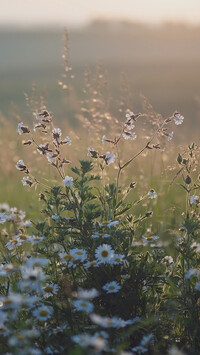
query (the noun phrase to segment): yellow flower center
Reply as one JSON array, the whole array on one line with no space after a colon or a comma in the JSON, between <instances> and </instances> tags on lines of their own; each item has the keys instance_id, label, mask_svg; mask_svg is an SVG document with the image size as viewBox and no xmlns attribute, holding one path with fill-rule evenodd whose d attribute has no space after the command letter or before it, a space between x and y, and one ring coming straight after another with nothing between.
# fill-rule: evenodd
<instances>
[{"instance_id":1,"label":"yellow flower center","mask_svg":"<svg viewBox=\"0 0 200 355\"><path fill-rule=\"evenodd\" d=\"M36 267L41 265L42 264L38 261L39 262L35 262L34 265L35 267L36 265Z\"/></svg>"},{"instance_id":2,"label":"yellow flower center","mask_svg":"<svg viewBox=\"0 0 200 355\"><path fill-rule=\"evenodd\" d=\"M110 285L109 288L110 290L114 290L116 288L112 285Z\"/></svg>"},{"instance_id":3,"label":"yellow flower center","mask_svg":"<svg viewBox=\"0 0 200 355\"><path fill-rule=\"evenodd\" d=\"M74 257L70 254L66 254L64 257L64 259L70 260Z\"/></svg>"},{"instance_id":4,"label":"yellow flower center","mask_svg":"<svg viewBox=\"0 0 200 355\"><path fill-rule=\"evenodd\" d=\"M47 292L52 292L53 291L53 287L52 286L48 286L43 289Z\"/></svg>"},{"instance_id":5,"label":"yellow flower center","mask_svg":"<svg viewBox=\"0 0 200 355\"><path fill-rule=\"evenodd\" d=\"M109 221L104 221L103 220L102 225L108 225L109 223Z\"/></svg>"},{"instance_id":6,"label":"yellow flower center","mask_svg":"<svg viewBox=\"0 0 200 355\"><path fill-rule=\"evenodd\" d=\"M93 262L90 263L90 266L93 266L97 264L94 260Z\"/></svg>"},{"instance_id":7,"label":"yellow flower center","mask_svg":"<svg viewBox=\"0 0 200 355\"><path fill-rule=\"evenodd\" d=\"M22 240L27 240L27 236L23 234L18 237Z\"/></svg>"},{"instance_id":8,"label":"yellow flower center","mask_svg":"<svg viewBox=\"0 0 200 355\"><path fill-rule=\"evenodd\" d=\"M81 306L84 307L88 306L87 305L87 303L83 301L82 303L81 301Z\"/></svg>"},{"instance_id":9,"label":"yellow flower center","mask_svg":"<svg viewBox=\"0 0 200 355\"><path fill-rule=\"evenodd\" d=\"M41 310L39 314L40 314L40 316L44 317L48 315L48 312L45 310Z\"/></svg>"},{"instance_id":10,"label":"yellow flower center","mask_svg":"<svg viewBox=\"0 0 200 355\"><path fill-rule=\"evenodd\" d=\"M81 251L77 251L76 254L79 255L83 255L83 252Z\"/></svg>"},{"instance_id":11,"label":"yellow flower center","mask_svg":"<svg viewBox=\"0 0 200 355\"><path fill-rule=\"evenodd\" d=\"M4 302L5 305L8 305L12 303L13 302L9 299L6 299Z\"/></svg>"},{"instance_id":12,"label":"yellow flower center","mask_svg":"<svg viewBox=\"0 0 200 355\"><path fill-rule=\"evenodd\" d=\"M153 240L153 239L154 238L150 237L145 238L150 241Z\"/></svg>"},{"instance_id":13,"label":"yellow flower center","mask_svg":"<svg viewBox=\"0 0 200 355\"><path fill-rule=\"evenodd\" d=\"M117 262L122 261L120 260L122 259L118 258L113 259Z\"/></svg>"},{"instance_id":14,"label":"yellow flower center","mask_svg":"<svg viewBox=\"0 0 200 355\"><path fill-rule=\"evenodd\" d=\"M11 245L15 245L19 242L17 240L12 240Z\"/></svg>"},{"instance_id":15,"label":"yellow flower center","mask_svg":"<svg viewBox=\"0 0 200 355\"><path fill-rule=\"evenodd\" d=\"M101 254L103 258L104 257L107 257L108 255L108 251L107 250L103 250Z\"/></svg>"}]
</instances>

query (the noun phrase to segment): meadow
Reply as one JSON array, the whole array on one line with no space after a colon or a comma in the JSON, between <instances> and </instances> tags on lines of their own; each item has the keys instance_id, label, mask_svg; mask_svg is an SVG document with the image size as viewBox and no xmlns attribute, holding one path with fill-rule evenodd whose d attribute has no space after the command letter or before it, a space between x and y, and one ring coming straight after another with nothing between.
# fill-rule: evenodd
<instances>
[{"instance_id":1,"label":"meadow","mask_svg":"<svg viewBox=\"0 0 200 355\"><path fill-rule=\"evenodd\" d=\"M95 22L80 32L74 30L70 36L65 31L63 43L60 31L1 32L3 60L0 74L3 84L0 89L2 98L0 126L1 165L0 212L1 237L0 250L0 355L26 355L60 354L79 355L110 354L129 355L140 354L197 355L200 350L200 336L199 205L200 177L199 173L198 116L198 84L199 29L167 24L160 29L127 23L113 24ZM61 53L60 70L58 64ZM37 85L31 83L33 78ZM11 96L14 104L10 104Z\"/></svg>"}]
</instances>

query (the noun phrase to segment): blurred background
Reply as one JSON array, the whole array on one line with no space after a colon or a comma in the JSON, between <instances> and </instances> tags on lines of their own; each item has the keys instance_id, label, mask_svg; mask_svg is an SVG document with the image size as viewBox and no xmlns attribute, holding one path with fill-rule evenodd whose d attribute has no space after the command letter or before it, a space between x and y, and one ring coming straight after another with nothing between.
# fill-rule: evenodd
<instances>
[{"instance_id":1,"label":"blurred background","mask_svg":"<svg viewBox=\"0 0 200 355\"><path fill-rule=\"evenodd\" d=\"M25 105L24 93L30 93L33 83L37 86L37 90L46 94L49 109L61 118L67 109L59 89L58 84L63 72L63 66L62 56L64 44L63 39L64 27L68 28L69 38L70 64L73 68L74 84L78 98L81 98L84 81L84 72L87 65L92 71L99 62L108 73L109 87L111 91L111 95L117 98L121 79L121 73L126 73L133 98L132 111L141 110L141 103L140 94L145 95L157 111L167 116L176 110L180 111L186 117L184 133L190 136L199 132L193 130L194 124L198 126L199 118L200 76L200 4L198 0L185 1L173 0L164 1L150 0L132 0L104 1L89 0L85 3L81 0L6 0L0 0L0 95L0 112L8 118L10 110L17 106L21 112L25 113ZM74 122L74 116L70 120Z\"/></svg>"},{"instance_id":2,"label":"blurred background","mask_svg":"<svg viewBox=\"0 0 200 355\"><path fill-rule=\"evenodd\" d=\"M143 111L141 95L145 95L156 111L167 117L177 110L185 117L184 123L178 131L178 139L183 143L188 144L194 139L199 140L200 96L200 4L199 0L184 1L180 0L108 0L89 0L85 1L77 0L0 0L0 96L1 128L0 145L4 152L1 158L1 177L6 185L7 176L14 179L16 171L11 171L15 161L21 157L21 147L16 137L16 125L12 133L13 121L30 122L33 117L26 103L32 95L43 96L47 106L57 119L60 125L80 129L80 122L78 118L84 95L85 80L89 72L104 76L112 110L121 105L120 96L125 86L124 96L129 96L129 109L135 112ZM1 197L11 199L12 190L10 186L1 192ZM125 106L116 114L124 120ZM66 40L64 28L68 29L69 41ZM74 88L70 95L68 88ZM67 65L69 72L65 73Z\"/></svg>"}]
</instances>

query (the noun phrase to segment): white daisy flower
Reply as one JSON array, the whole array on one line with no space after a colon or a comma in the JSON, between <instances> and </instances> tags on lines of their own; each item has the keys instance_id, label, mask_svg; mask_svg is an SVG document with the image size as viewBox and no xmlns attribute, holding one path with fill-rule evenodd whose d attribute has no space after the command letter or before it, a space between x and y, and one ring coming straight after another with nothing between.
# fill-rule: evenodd
<instances>
[{"instance_id":1,"label":"white daisy flower","mask_svg":"<svg viewBox=\"0 0 200 355\"><path fill-rule=\"evenodd\" d=\"M106 283L103 287L102 286L103 290L104 290L108 293L117 293L121 288L121 286L115 281L113 281L111 282Z\"/></svg>"},{"instance_id":2,"label":"white daisy flower","mask_svg":"<svg viewBox=\"0 0 200 355\"><path fill-rule=\"evenodd\" d=\"M87 289L89 290L83 289L79 289L77 292L73 293L73 296L78 298L85 299L92 299L98 296L99 296L99 292L94 288L90 289Z\"/></svg>"},{"instance_id":3,"label":"white daisy flower","mask_svg":"<svg viewBox=\"0 0 200 355\"><path fill-rule=\"evenodd\" d=\"M87 258L87 253L84 249L80 249L74 248L76 249L71 249L70 251L70 255L72 255L73 259L78 260L81 262L84 262Z\"/></svg>"},{"instance_id":4,"label":"white daisy flower","mask_svg":"<svg viewBox=\"0 0 200 355\"><path fill-rule=\"evenodd\" d=\"M111 246L107 244L103 244L98 247L97 248L95 251L95 256L99 263L110 263L114 254L114 252Z\"/></svg>"},{"instance_id":5,"label":"white daisy flower","mask_svg":"<svg viewBox=\"0 0 200 355\"><path fill-rule=\"evenodd\" d=\"M86 311L84 312L89 313L93 311L94 307L94 305L90 302L86 300L82 299L77 300L73 301L73 304L77 311Z\"/></svg>"},{"instance_id":6,"label":"white daisy flower","mask_svg":"<svg viewBox=\"0 0 200 355\"><path fill-rule=\"evenodd\" d=\"M175 113L174 116L174 121L176 125L179 125L183 123L184 117L179 113Z\"/></svg>"},{"instance_id":7,"label":"white daisy flower","mask_svg":"<svg viewBox=\"0 0 200 355\"><path fill-rule=\"evenodd\" d=\"M64 180L63 178L63 184L67 187L69 187L73 185L73 177L68 176L65 176Z\"/></svg>"},{"instance_id":8,"label":"white daisy flower","mask_svg":"<svg viewBox=\"0 0 200 355\"><path fill-rule=\"evenodd\" d=\"M33 311L33 316L39 320L40 321L45 321L50 318L51 318L53 311L51 307L48 307L44 305L42 306L41 306Z\"/></svg>"},{"instance_id":9,"label":"white daisy flower","mask_svg":"<svg viewBox=\"0 0 200 355\"><path fill-rule=\"evenodd\" d=\"M101 227L108 227L109 228L115 226L119 224L119 221L114 221L108 220L110 221L104 221L98 225Z\"/></svg>"},{"instance_id":10,"label":"white daisy flower","mask_svg":"<svg viewBox=\"0 0 200 355\"><path fill-rule=\"evenodd\" d=\"M54 295L58 292L58 285L56 284L48 284L44 286L43 289L44 293L44 297L48 297Z\"/></svg>"},{"instance_id":11,"label":"white daisy flower","mask_svg":"<svg viewBox=\"0 0 200 355\"><path fill-rule=\"evenodd\" d=\"M154 241L159 239L159 236L155 235L146 237L143 235L142 237L142 241L145 242L149 242Z\"/></svg>"},{"instance_id":12,"label":"white daisy flower","mask_svg":"<svg viewBox=\"0 0 200 355\"><path fill-rule=\"evenodd\" d=\"M94 261L89 261L84 264L84 267L88 269L88 268L93 267L98 267L99 265L99 261L97 260L92 260Z\"/></svg>"},{"instance_id":13,"label":"white daisy flower","mask_svg":"<svg viewBox=\"0 0 200 355\"><path fill-rule=\"evenodd\" d=\"M124 258L124 256L119 254L114 254L113 258L112 259L112 264L116 265L119 264L123 263L125 260L123 260Z\"/></svg>"},{"instance_id":14,"label":"white daisy flower","mask_svg":"<svg viewBox=\"0 0 200 355\"><path fill-rule=\"evenodd\" d=\"M33 268L40 267L40 268L45 266L48 265L49 261L48 259L44 258L37 258L31 257L27 260L26 264L29 268Z\"/></svg>"},{"instance_id":15,"label":"white daisy flower","mask_svg":"<svg viewBox=\"0 0 200 355\"><path fill-rule=\"evenodd\" d=\"M137 346L131 349L133 352L139 355L144 353L148 351L148 349L140 345L138 346Z\"/></svg>"}]
</instances>

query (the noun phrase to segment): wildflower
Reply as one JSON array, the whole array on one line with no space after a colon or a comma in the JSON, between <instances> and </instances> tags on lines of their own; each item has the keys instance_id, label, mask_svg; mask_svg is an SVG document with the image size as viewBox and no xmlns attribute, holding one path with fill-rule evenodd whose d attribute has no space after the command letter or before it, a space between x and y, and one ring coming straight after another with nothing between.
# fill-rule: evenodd
<instances>
[{"instance_id":1,"label":"wildflower","mask_svg":"<svg viewBox=\"0 0 200 355\"><path fill-rule=\"evenodd\" d=\"M174 116L174 121L176 125L179 125L183 123L184 117L179 113L175 113Z\"/></svg>"},{"instance_id":2,"label":"wildflower","mask_svg":"<svg viewBox=\"0 0 200 355\"><path fill-rule=\"evenodd\" d=\"M63 178L63 184L67 187L69 187L73 185L73 177L68 176L65 176L64 180Z\"/></svg>"},{"instance_id":3,"label":"wildflower","mask_svg":"<svg viewBox=\"0 0 200 355\"><path fill-rule=\"evenodd\" d=\"M137 136L135 132L133 132L123 131L122 136L125 140L129 140L127 139L133 140L137 138Z\"/></svg>"},{"instance_id":4,"label":"wildflower","mask_svg":"<svg viewBox=\"0 0 200 355\"><path fill-rule=\"evenodd\" d=\"M71 254L73 258L82 262L84 262L86 260L87 256L87 254L85 250L83 249L78 249L74 248L76 249L71 249L70 252L70 256Z\"/></svg>"},{"instance_id":5,"label":"wildflower","mask_svg":"<svg viewBox=\"0 0 200 355\"><path fill-rule=\"evenodd\" d=\"M114 254L112 260L112 264L116 265L119 264L120 264L126 260L123 260L124 256L119 254Z\"/></svg>"},{"instance_id":6,"label":"wildflower","mask_svg":"<svg viewBox=\"0 0 200 355\"><path fill-rule=\"evenodd\" d=\"M98 152L94 150L95 149L90 147L88 148L88 152L87 156L91 156L91 157L96 159L96 157L97 159L99 155Z\"/></svg>"},{"instance_id":7,"label":"wildflower","mask_svg":"<svg viewBox=\"0 0 200 355\"><path fill-rule=\"evenodd\" d=\"M60 143L65 144L71 145L72 142L70 138L68 136Z\"/></svg>"},{"instance_id":8,"label":"wildflower","mask_svg":"<svg viewBox=\"0 0 200 355\"><path fill-rule=\"evenodd\" d=\"M114 254L114 251L113 251L111 246L107 244L102 244L104 245L100 245L95 251L95 256L99 262L100 263L106 263L106 262L110 263L112 258Z\"/></svg>"},{"instance_id":9,"label":"wildflower","mask_svg":"<svg viewBox=\"0 0 200 355\"><path fill-rule=\"evenodd\" d=\"M48 162L52 164L52 165L56 164L54 162L54 160L57 156L57 154L53 154L47 153L46 155Z\"/></svg>"},{"instance_id":10,"label":"wildflower","mask_svg":"<svg viewBox=\"0 0 200 355\"><path fill-rule=\"evenodd\" d=\"M195 290L198 291L200 291L200 282L196 282L195 286Z\"/></svg>"},{"instance_id":11,"label":"wildflower","mask_svg":"<svg viewBox=\"0 0 200 355\"><path fill-rule=\"evenodd\" d=\"M93 311L94 307L94 305L90 302L86 300L78 299L80 300L77 300L73 301L73 304L77 311L86 311L84 312L89 313Z\"/></svg>"},{"instance_id":12,"label":"wildflower","mask_svg":"<svg viewBox=\"0 0 200 355\"><path fill-rule=\"evenodd\" d=\"M18 125L17 130L19 135L20 133L20 135L26 133L30 133L30 131L28 127L24 126L23 122L20 122Z\"/></svg>"},{"instance_id":13,"label":"wildflower","mask_svg":"<svg viewBox=\"0 0 200 355\"><path fill-rule=\"evenodd\" d=\"M88 269L88 268L93 267L98 267L99 265L99 261L95 260L91 261L88 261L88 262L84 264L84 267Z\"/></svg>"},{"instance_id":14,"label":"wildflower","mask_svg":"<svg viewBox=\"0 0 200 355\"><path fill-rule=\"evenodd\" d=\"M45 239L45 236L38 236L32 235L31 238L31 240L30 240L32 244L37 244L41 242Z\"/></svg>"},{"instance_id":15,"label":"wildflower","mask_svg":"<svg viewBox=\"0 0 200 355\"><path fill-rule=\"evenodd\" d=\"M105 284L102 288L108 293L117 293L121 288L121 286L115 281L111 281L113 282L109 282Z\"/></svg>"},{"instance_id":16,"label":"wildflower","mask_svg":"<svg viewBox=\"0 0 200 355\"><path fill-rule=\"evenodd\" d=\"M38 258L31 257L29 258L28 259L26 263L26 265L30 268L40 267L40 268L45 266L48 265L49 261L48 259L42 258L36 257Z\"/></svg>"},{"instance_id":17,"label":"wildflower","mask_svg":"<svg viewBox=\"0 0 200 355\"><path fill-rule=\"evenodd\" d=\"M94 232L91 236L92 239L96 239L99 238L100 234L99 236L99 232Z\"/></svg>"},{"instance_id":18,"label":"wildflower","mask_svg":"<svg viewBox=\"0 0 200 355\"><path fill-rule=\"evenodd\" d=\"M43 144L38 145L37 151L42 155L46 155L48 151L49 152L53 152L51 151L53 150L49 149L49 145L47 142L45 145Z\"/></svg>"},{"instance_id":19,"label":"wildflower","mask_svg":"<svg viewBox=\"0 0 200 355\"><path fill-rule=\"evenodd\" d=\"M86 290L83 289L79 289L77 292L76 291L73 295L78 298L85 299L92 299L98 296L99 296L99 292L94 288Z\"/></svg>"},{"instance_id":20,"label":"wildflower","mask_svg":"<svg viewBox=\"0 0 200 355\"><path fill-rule=\"evenodd\" d=\"M95 348L98 352L101 351L105 351L106 349L106 341L103 337L103 336L98 334L90 335L86 333L82 333L84 334L80 334L72 336L72 340L76 343L83 347L90 347L88 346Z\"/></svg>"},{"instance_id":21,"label":"wildflower","mask_svg":"<svg viewBox=\"0 0 200 355\"><path fill-rule=\"evenodd\" d=\"M190 268L192 269L189 269L185 275L185 279L191 279L192 277L196 278L198 276L199 272L197 269Z\"/></svg>"},{"instance_id":22,"label":"wildflower","mask_svg":"<svg viewBox=\"0 0 200 355\"><path fill-rule=\"evenodd\" d=\"M138 354L142 354L148 351L148 349L144 347L139 345L140 346L137 346L131 349L133 352Z\"/></svg>"},{"instance_id":23,"label":"wildflower","mask_svg":"<svg viewBox=\"0 0 200 355\"><path fill-rule=\"evenodd\" d=\"M109 228L115 226L119 224L119 221L114 221L108 220L110 221L104 221L100 224L99 225L100 227L104 227L104 226Z\"/></svg>"},{"instance_id":24,"label":"wildflower","mask_svg":"<svg viewBox=\"0 0 200 355\"><path fill-rule=\"evenodd\" d=\"M171 141L174 135L174 134L173 130L172 132L167 134L167 140L170 141Z\"/></svg>"},{"instance_id":25,"label":"wildflower","mask_svg":"<svg viewBox=\"0 0 200 355\"><path fill-rule=\"evenodd\" d=\"M27 170L27 169L26 165L25 165L23 160L19 160L16 164L16 168L21 171L23 171Z\"/></svg>"},{"instance_id":26,"label":"wildflower","mask_svg":"<svg viewBox=\"0 0 200 355\"><path fill-rule=\"evenodd\" d=\"M107 140L106 136L104 134L102 138L102 142L104 145Z\"/></svg>"},{"instance_id":27,"label":"wildflower","mask_svg":"<svg viewBox=\"0 0 200 355\"><path fill-rule=\"evenodd\" d=\"M190 196L190 204L192 205L193 204L197 204L199 201L199 197L195 195L191 195L193 196Z\"/></svg>"},{"instance_id":28,"label":"wildflower","mask_svg":"<svg viewBox=\"0 0 200 355\"><path fill-rule=\"evenodd\" d=\"M33 183L29 177L30 176L24 176L21 181L22 181L23 186L26 186L27 185L31 187L33 184Z\"/></svg>"},{"instance_id":29,"label":"wildflower","mask_svg":"<svg viewBox=\"0 0 200 355\"><path fill-rule=\"evenodd\" d=\"M55 145L57 145L61 144L61 138L62 132L60 128L55 128L52 130L52 134L54 141Z\"/></svg>"},{"instance_id":30,"label":"wildflower","mask_svg":"<svg viewBox=\"0 0 200 355\"><path fill-rule=\"evenodd\" d=\"M156 194L155 190L151 189L148 193L149 197L152 199L156 199L157 197L157 192Z\"/></svg>"},{"instance_id":31,"label":"wildflower","mask_svg":"<svg viewBox=\"0 0 200 355\"><path fill-rule=\"evenodd\" d=\"M14 238L10 240L5 244L5 246L8 250L12 250L21 245L22 243L22 241Z\"/></svg>"},{"instance_id":32,"label":"wildflower","mask_svg":"<svg viewBox=\"0 0 200 355\"><path fill-rule=\"evenodd\" d=\"M48 284L43 287L44 294L45 292L44 297L48 297L54 295L58 292L58 285L54 284Z\"/></svg>"},{"instance_id":33,"label":"wildflower","mask_svg":"<svg viewBox=\"0 0 200 355\"><path fill-rule=\"evenodd\" d=\"M58 215L52 215L51 218L55 221L59 220L60 218L60 216Z\"/></svg>"},{"instance_id":34,"label":"wildflower","mask_svg":"<svg viewBox=\"0 0 200 355\"><path fill-rule=\"evenodd\" d=\"M149 242L154 241L159 239L159 236L155 235L151 236L148 237L142 236L142 241L145 242Z\"/></svg>"},{"instance_id":35,"label":"wildflower","mask_svg":"<svg viewBox=\"0 0 200 355\"><path fill-rule=\"evenodd\" d=\"M7 219L7 217L4 213L0 213L0 223L5 223Z\"/></svg>"},{"instance_id":36,"label":"wildflower","mask_svg":"<svg viewBox=\"0 0 200 355\"><path fill-rule=\"evenodd\" d=\"M108 152L105 154L105 158L104 159L107 165L108 165L115 162L115 154L113 153Z\"/></svg>"},{"instance_id":37,"label":"wildflower","mask_svg":"<svg viewBox=\"0 0 200 355\"><path fill-rule=\"evenodd\" d=\"M140 345L145 346L152 343L154 339L154 336L151 332L150 334L143 336L142 341L141 339Z\"/></svg>"},{"instance_id":38,"label":"wildflower","mask_svg":"<svg viewBox=\"0 0 200 355\"><path fill-rule=\"evenodd\" d=\"M45 321L50 318L51 318L53 311L51 307L48 307L44 305L41 306L33 311L33 316L37 318L40 321Z\"/></svg>"}]
</instances>

